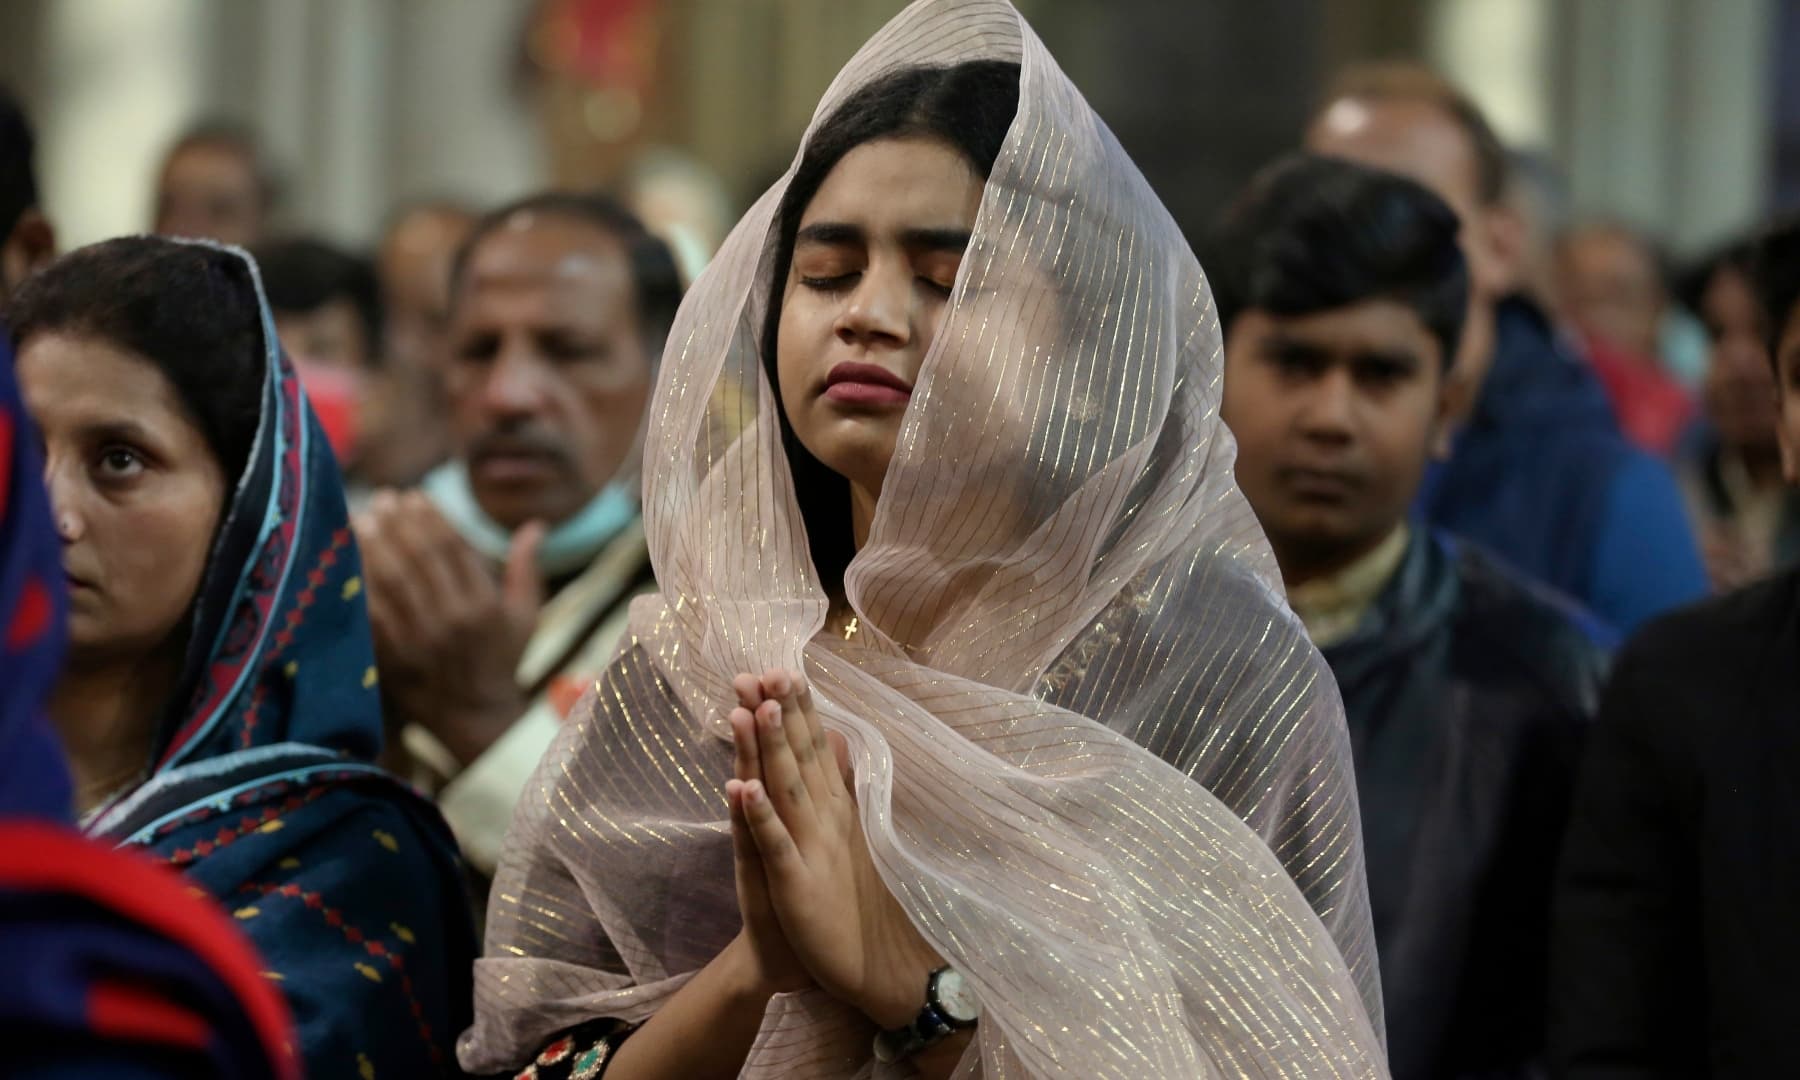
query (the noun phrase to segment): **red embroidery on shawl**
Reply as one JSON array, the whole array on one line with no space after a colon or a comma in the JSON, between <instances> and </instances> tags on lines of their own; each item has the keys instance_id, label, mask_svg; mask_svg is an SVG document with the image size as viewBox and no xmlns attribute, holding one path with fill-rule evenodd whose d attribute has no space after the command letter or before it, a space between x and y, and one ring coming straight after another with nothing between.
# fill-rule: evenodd
<instances>
[{"instance_id":1,"label":"red embroidery on shawl","mask_svg":"<svg viewBox=\"0 0 1800 1080\"><path fill-rule=\"evenodd\" d=\"M400 986L433 1062L441 1064L442 1054L434 1039L430 1025L425 1019L422 1004L415 993L410 975L406 973L397 947L384 945L370 937L363 948L373 956L385 960L400 980ZM310 890L303 890L291 883L280 885L264 882L250 882L240 886L239 891L259 894L266 899L272 895L299 896L308 909L316 910L324 904L321 894ZM349 944L362 944L365 940L365 934L357 926L345 922L337 908L324 908L323 918L327 924L340 930Z\"/></svg>"},{"instance_id":2,"label":"red embroidery on shawl","mask_svg":"<svg viewBox=\"0 0 1800 1080\"><path fill-rule=\"evenodd\" d=\"M274 635L274 644L261 665L258 680L243 718L241 743L244 748L251 748L260 711L267 697L266 685L260 676L274 665L292 643L296 631L303 623L306 611L315 603L318 590L323 586L326 576L322 568L336 564L337 552L351 541L351 531L347 528L341 528L333 534L331 542L321 554L314 569L308 572L308 586L298 594L295 607L287 613L285 627Z\"/></svg>"},{"instance_id":3,"label":"red embroidery on shawl","mask_svg":"<svg viewBox=\"0 0 1800 1080\"><path fill-rule=\"evenodd\" d=\"M280 806L266 806L259 816L242 816L235 827L225 826L211 839L201 839L189 848L178 848L169 854L168 860L172 865L183 868L280 819L283 815L311 802L331 789L321 786L285 800Z\"/></svg>"},{"instance_id":4,"label":"red embroidery on shawl","mask_svg":"<svg viewBox=\"0 0 1800 1080\"><path fill-rule=\"evenodd\" d=\"M184 750L192 738L226 705L228 695L247 666L258 660L262 634L276 608L298 537L297 513L306 482L304 463L301 456L301 427L306 410L301 406L298 380L289 374L282 377L284 453L277 469L275 494L279 521L260 548L250 556L251 587L226 619L229 646L211 660L185 724L172 740L157 766L158 770Z\"/></svg>"}]
</instances>

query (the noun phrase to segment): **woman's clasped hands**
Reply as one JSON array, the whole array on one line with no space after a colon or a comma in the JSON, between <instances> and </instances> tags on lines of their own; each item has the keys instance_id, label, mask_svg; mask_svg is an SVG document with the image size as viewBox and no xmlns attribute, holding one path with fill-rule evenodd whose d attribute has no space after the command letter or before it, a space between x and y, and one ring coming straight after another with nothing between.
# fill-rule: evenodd
<instances>
[{"instance_id":1,"label":"woman's clasped hands","mask_svg":"<svg viewBox=\"0 0 1800 1080\"><path fill-rule=\"evenodd\" d=\"M739 675L732 683L740 704L729 715L735 747L735 778L727 782L743 940L767 989L785 993L815 986L858 1009L876 1025L890 1030L910 1023L924 1004L927 980L943 961L915 928L879 874L868 849L858 811L845 741L822 727L803 675L776 669L761 676Z\"/></svg>"}]
</instances>

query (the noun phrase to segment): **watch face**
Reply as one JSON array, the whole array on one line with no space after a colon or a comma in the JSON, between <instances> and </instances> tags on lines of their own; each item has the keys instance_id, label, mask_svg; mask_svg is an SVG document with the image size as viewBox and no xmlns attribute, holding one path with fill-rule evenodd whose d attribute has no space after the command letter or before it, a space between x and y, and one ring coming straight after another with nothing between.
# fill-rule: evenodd
<instances>
[{"instance_id":1,"label":"watch face","mask_svg":"<svg viewBox=\"0 0 1800 1080\"><path fill-rule=\"evenodd\" d=\"M933 992L934 1002L951 1022L961 1024L974 1023L979 1017L981 1007L961 974L952 968L946 968L939 973L934 981Z\"/></svg>"}]
</instances>

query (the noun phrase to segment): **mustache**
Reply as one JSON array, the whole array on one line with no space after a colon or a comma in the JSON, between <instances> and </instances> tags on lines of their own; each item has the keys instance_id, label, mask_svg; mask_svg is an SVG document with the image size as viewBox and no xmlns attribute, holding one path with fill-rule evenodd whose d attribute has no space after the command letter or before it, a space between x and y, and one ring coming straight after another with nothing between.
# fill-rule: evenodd
<instances>
[{"instance_id":1,"label":"mustache","mask_svg":"<svg viewBox=\"0 0 1800 1080\"><path fill-rule=\"evenodd\" d=\"M471 463L478 463L488 457L517 457L522 456L546 458L563 467L573 467L573 457L565 443L560 438L539 429L521 428L486 433L476 437L469 446L468 455Z\"/></svg>"}]
</instances>

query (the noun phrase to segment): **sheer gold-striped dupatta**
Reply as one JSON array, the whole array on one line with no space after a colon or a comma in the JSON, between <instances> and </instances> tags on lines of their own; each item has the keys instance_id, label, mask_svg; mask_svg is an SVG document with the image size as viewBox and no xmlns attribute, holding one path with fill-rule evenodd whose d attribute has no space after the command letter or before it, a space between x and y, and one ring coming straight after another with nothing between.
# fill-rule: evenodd
<instances>
[{"instance_id":1,"label":"sheer gold-striped dupatta","mask_svg":"<svg viewBox=\"0 0 1800 1080\"><path fill-rule=\"evenodd\" d=\"M1218 417L1221 337L1201 270L1159 201L1016 12L1001 0L920 0L864 47L826 92L814 126L857 88L898 68L998 59L1021 63L1021 106L990 178L948 312L917 382L870 534L844 579L858 634L825 632L828 603L812 567L759 348L772 282L773 223L785 179L749 212L684 303L662 369L647 446L646 523L662 593L633 607L632 639L527 787L494 888L486 957L477 967L477 1020L461 1047L471 1071L519 1066L554 1033L595 1015L643 1020L738 931L723 783L732 773L726 714L733 674L784 665L806 671L826 722L849 740L865 830L881 872L922 933L975 987L985 1012L963 1070L992 1077L1382 1076L1380 1007L1347 737L1332 678L1281 598L1266 545L1231 477L1234 448ZM774 999L745 1076L851 1076L873 1072L868 1023L814 991Z\"/></svg>"}]
</instances>

